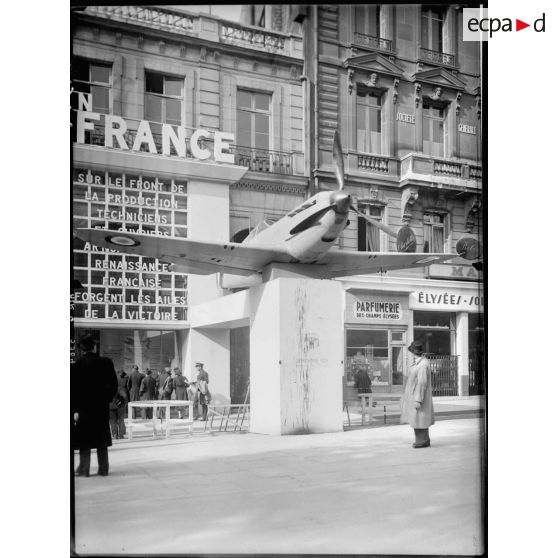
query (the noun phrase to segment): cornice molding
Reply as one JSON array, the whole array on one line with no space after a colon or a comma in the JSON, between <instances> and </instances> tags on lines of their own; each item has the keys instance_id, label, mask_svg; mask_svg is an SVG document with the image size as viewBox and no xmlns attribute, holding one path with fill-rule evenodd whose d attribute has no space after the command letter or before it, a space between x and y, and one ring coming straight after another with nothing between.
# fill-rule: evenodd
<instances>
[{"instance_id":1,"label":"cornice molding","mask_svg":"<svg viewBox=\"0 0 558 558\"><path fill-rule=\"evenodd\" d=\"M412 82L431 85L435 87L439 87L461 91L465 91L466 84L459 79L451 72L443 68L435 68L429 70L416 72L411 78Z\"/></svg>"}]
</instances>

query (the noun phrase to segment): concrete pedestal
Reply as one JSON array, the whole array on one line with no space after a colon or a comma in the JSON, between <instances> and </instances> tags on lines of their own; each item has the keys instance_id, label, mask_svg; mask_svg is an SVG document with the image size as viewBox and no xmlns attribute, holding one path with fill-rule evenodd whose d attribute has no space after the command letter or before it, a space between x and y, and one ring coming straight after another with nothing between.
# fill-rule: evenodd
<instances>
[{"instance_id":1,"label":"concrete pedestal","mask_svg":"<svg viewBox=\"0 0 558 558\"><path fill-rule=\"evenodd\" d=\"M270 434L300 434L341 431L343 427L342 410L343 340L339 332L343 330L343 293L341 285L336 281L293 278L278 278L249 290L250 332L250 389L251 409L250 432Z\"/></svg>"}]
</instances>

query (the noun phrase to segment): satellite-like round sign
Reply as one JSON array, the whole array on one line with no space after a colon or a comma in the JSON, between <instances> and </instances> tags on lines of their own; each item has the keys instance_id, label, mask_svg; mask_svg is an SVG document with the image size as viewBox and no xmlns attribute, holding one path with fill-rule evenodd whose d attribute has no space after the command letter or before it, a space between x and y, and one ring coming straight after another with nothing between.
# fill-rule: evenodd
<instances>
[{"instance_id":1,"label":"satellite-like round sign","mask_svg":"<svg viewBox=\"0 0 558 558\"><path fill-rule=\"evenodd\" d=\"M396 244L398 252L403 252L412 253L416 252L417 245L416 241L416 237L413 231L409 225L403 225L398 232Z\"/></svg>"},{"instance_id":2,"label":"satellite-like round sign","mask_svg":"<svg viewBox=\"0 0 558 558\"><path fill-rule=\"evenodd\" d=\"M476 238L472 237L462 237L456 244L456 251L459 256L465 259L470 260L476 260L481 258L482 254L482 247L480 243Z\"/></svg>"},{"instance_id":3,"label":"satellite-like round sign","mask_svg":"<svg viewBox=\"0 0 558 558\"><path fill-rule=\"evenodd\" d=\"M115 236L110 235L105 238L106 242L119 246L124 246L126 247L139 246L140 242L132 238L120 235L113 235Z\"/></svg>"}]
</instances>

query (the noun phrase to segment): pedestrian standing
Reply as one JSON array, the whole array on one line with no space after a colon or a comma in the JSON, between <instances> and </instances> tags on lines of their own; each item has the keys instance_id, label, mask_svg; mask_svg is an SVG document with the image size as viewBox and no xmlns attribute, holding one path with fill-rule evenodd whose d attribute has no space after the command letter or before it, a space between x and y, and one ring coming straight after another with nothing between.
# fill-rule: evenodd
<instances>
[{"instance_id":1,"label":"pedestrian standing","mask_svg":"<svg viewBox=\"0 0 558 558\"><path fill-rule=\"evenodd\" d=\"M141 374L137 365L134 365L131 373L128 379L128 388L130 395L130 401L132 402L141 400L139 394L141 382L143 378L143 374ZM136 418L139 413L139 409L133 408L133 417L131 418Z\"/></svg>"},{"instance_id":2,"label":"pedestrian standing","mask_svg":"<svg viewBox=\"0 0 558 558\"><path fill-rule=\"evenodd\" d=\"M192 382L188 384L187 392L188 390L188 397L192 404L192 420L197 420L199 416L199 411L198 407L199 403L198 388L196 382Z\"/></svg>"},{"instance_id":3,"label":"pedestrian standing","mask_svg":"<svg viewBox=\"0 0 558 558\"><path fill-rule=\"evenodd\" d=\"M172 395L173 389L173 381L171 375L171 367L166 367L163 373L159 376L158 389L159 396L159 400L170 400ZM158 418L162 418L166 415L162 407L158 411Z\"/></svg>"},{"instance_id":4,"label":"pedestrian standing","mask_svg":"<svg viewBox=\"0 0 558 558\"><path fill-rule=\"evenodd\" d=\"M129 396L127 386L127 376L123 370L120 370L117 374L117 393L109 405L110 415L110 425L113 438L120 439L124 439L126 432L125 422L124 418L126 414L127 406L129 400Z\"/></svg>"},{"instance_id":5,"label":"pedestrian standing","mask_svg":"<svg viewBox=\"0 0 558 558\"><path fill-rule=\"evenodd\" d=\"M140 386L140 399L143 401L152 401L157 399L156 390L156 381L152 375L152 371L148 368L145 376L142 380ZM152 419L153 415L153 408L141 408L141 414L143 419Z\"/></svg>"},{"instance_id":6,"label":"pedestrian standing","mask_svg":"<svg viewBox=\"0 0 558 558\"><path fill-rule=\"evenodd\" d=\"M355 376L355 383L354 385L357 390L357 394L367 393L371 393L371 380L369 375L366 369L360 366Z\"/></svg>"},{"instance_id":7,"label":"pedestrian standing","mask_svg":"<svg viewBox=\"0 0 558 558\"><path fill-rule=\"evenodd\" d=\"M407 423L414 429L415 437L414 448L424 448L430 446L429 427L435 423L432 394L430 361L424 356L423 344L418 341L413 341L408 349L413 356L413 361L409 368L403 395L401 399L401 423Z\"/></svg>"},{"instance_id":8,"label":"pedestrian standing","mask_svg":"<svg viewBox=\"0 0 558 558\"><path fill-rule=\"evenodd\" d=\"M88 477L90 473L90 461L91 449L95 448L97 452L98 468L98 475L107 476L109 472L108 449L112 444L109 422L109 404L117 392L118 384L116 374L112 360L98 355L95 351L95 343L92 337L88 335L80 340L79 346L84 352L83 356L74 363L71 368L71 406L74 424L73 435L73 449L79 450L80 460L75 475Z\"/></svg>"},{"instance_id":9,"label":"pedestrian standing","mask_svg":"<svg viewBox=\"0 0 558 558\"><path fill-rule=\"evenodd\" d=\"M202 418L198 420L206 421L208 412L208 406L211 400L211 396L208 385L209 381L209 377L207 371L204 370L204 364L198 361L195 365L198 373L197 372L196 384L197 382L199 402L201 406L202 410Z\"/></svg>"},{"instance_id":10,"label":"pedestrian standing","mask_svg":"<svg viewBox=\"0 0 558 558\"><path fill-rule=\"evenodd\" d=\"M181 400L188 401L188 394L187 390L188 384L188 380L182 374L179 368L175 366L174 373L173 381L175 393L175 397L177 401ZM184 409L178 406L178 418L180 419L184 418L185 414Z\"/></svg>"}]
</instances>

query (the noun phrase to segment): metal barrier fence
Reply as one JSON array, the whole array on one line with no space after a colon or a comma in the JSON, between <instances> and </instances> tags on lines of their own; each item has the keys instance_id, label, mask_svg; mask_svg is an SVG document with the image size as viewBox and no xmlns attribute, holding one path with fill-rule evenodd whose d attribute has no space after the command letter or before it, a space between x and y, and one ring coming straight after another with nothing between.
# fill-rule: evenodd
<instances>
[{"instance_id":1,"label":"metal barrier fence","mask_svg":"<svg viewBox=\"0 0 558 558\"><path fill-rule=\"evenodd\" d=\"M204 431L233 432L249 431L250 408L250 404L233 404L229 405L208 405L208 415L204 425Z\"/></svg>"},{"instance_id":2,"label":"metal barrier fence","mask_svg":"<svg viewBox=\"0 0 558 558\"><path fill-rule=\"evenodd\" d=\"M433 396L458 396L458 391L457 356L449 355L444 355L430 354L424 353L429 360L431 369L432 387Z\"/></svg>"}]
</instances>

